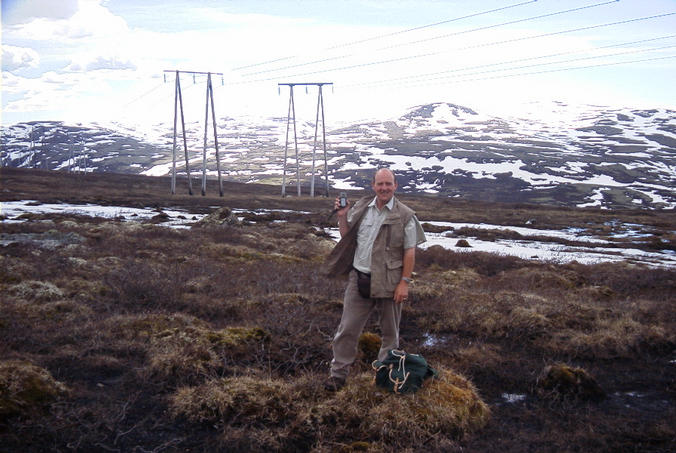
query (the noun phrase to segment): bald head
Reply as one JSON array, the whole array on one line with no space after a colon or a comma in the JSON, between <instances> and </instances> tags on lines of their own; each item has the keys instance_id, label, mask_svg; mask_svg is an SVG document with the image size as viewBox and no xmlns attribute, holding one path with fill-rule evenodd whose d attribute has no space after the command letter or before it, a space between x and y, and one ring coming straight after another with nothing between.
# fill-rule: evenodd
<instances>
[{"instance_id":1,"label":"bald head","mask_svg":"<svg viewBox=\"0 0 676 453\"><path fill-rule=\"evenodd\" d=\"M382 167L377 170L374 174L372 178L372 183L376 183L376 178L379 174L388 173L391 175L392 179L395 183L396 185L396 177L394 173L390 168L386 167Z\"/></svg>"},{"instance_id":2,"label":"bald head","mask_svg":"<svg viewBox=\"0 0 676 453\"><path fill-rule=\"evenodd\" d=\"M372 183L372 187L376 195L376 204L379 210L380 209L391 200L397 187L397 185L394 173L388 168L381 168L375 172Z\"/></svg>"}]
</instances>

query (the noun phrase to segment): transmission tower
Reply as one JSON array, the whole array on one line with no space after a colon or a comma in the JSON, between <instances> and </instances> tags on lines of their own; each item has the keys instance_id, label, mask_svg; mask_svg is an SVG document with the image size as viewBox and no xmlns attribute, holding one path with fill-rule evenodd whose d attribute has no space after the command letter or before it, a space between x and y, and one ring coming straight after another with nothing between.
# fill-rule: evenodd
<instances>
[{"instance_id":1,"label":"transmission tower","mask_svg":"<svg viewBox=\"0 0 676 453\"><path fill-rule=\"evenodd\" d=\"M318 138L319 115L321 110L322 134L324 161L325 191L325 196L329 196L328 170L326 144L325 122L323 96L323 85L333 85L328 82L308 82L304 83L279 83L278 86L289 86L290 91L289 104L287 118L286 136L282 180L282 197L286 196L286 178L288 163L289 132L291 123L293 124L295 157L296 163L296 175L297 195L301 196L300 173L300 165L298 153L298 146L294 97L294 86L318 86L318 91L317 108L315 126L314 141L312 155L312 164L310 190L310 196L314 198L315 186L315 173L316 153Z\"/></svg>"},{"instance_id":2,"label":"transmission tower","mask_svg":"<svg viewBox=\"0 0 676 453\"><path fill-rule=\"evenodd\" d=\"M180 82L180 73L192 74L194 80L196 74L207 75L205 124L202 162L202 185L201 192L203 196L206 195L207 149L209 106L211 106L213 128L219 186L219 194L223 197L223 188L218 145L216 119L214 107L213 88L211 78L211 74L224 75L221 73L217 73L194 71L170 70L165 70L165 79L168 72L175 73L174 131L173 136L172 169L171 194L175 194L176 178L176 151L177 131L178 109L180 105L181 124L184 152L189 194L193 195L186 135L183 104Z\"/></svg>"}]
</instances>

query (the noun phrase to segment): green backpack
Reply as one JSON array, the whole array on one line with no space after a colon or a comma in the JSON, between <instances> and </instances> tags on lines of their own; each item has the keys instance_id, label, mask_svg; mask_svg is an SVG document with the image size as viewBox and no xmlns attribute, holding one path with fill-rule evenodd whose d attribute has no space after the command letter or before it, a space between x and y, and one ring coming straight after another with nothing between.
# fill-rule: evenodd
<instances>
[{"instance_id":1,"label":"green backpack","mask_svg":"<svg viewBox=\"0 0 676 453\"><path fill-rule=\"evenodd\" d=\"M420 355L416 354L409 354L402 350L391 349L388 353L387 357L382 361L377 360L372 363L372 367L376 371L375 382L378 387L385 388L395 393L414 393L421 388L427 379L438 376L438 372L428 365L427 361Z\"/></svg>"}]
</instances>

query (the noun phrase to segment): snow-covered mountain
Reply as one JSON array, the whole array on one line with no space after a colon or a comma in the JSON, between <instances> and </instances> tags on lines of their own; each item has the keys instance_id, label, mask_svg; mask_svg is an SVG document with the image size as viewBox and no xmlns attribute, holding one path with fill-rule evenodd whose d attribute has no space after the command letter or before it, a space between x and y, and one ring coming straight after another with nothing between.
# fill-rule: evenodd
<instances>
[{"instance_id":1,"label":"snow-covered mountain","mask_svg":"<svg viewBox=\"0 0 676 453\"><path fill-rule=\"evenodd\" d=\"M672 208L676 206L676 112L671 110L610 109L597 107L574 108L561 103L545 108L535 105L532 114L516 117L501 117L484 115L469 108L448 103L437 103L413 107L396 119L365 121L326 131L326 159L330 187L335 188L368 188L373 167L387 165L397 171L400 190L407 192L424 192L478 200L545 203L573 206ZM2 128L2 164L8 166L168 175L172 170L173 124L159 124L145 131L116 124L106 126L33 121ZM286 117L263 119L223 117L217 122L221 174L229 180L281 184L284 164L287 123ZM297 122L299 172L304 193L308 192L315 139L314 123ZM186 124L189 168L194 177L201 176L204 144L204 124ZM324 155L320 127L315 151L316 191L324 193ZM292 128L289 132L286 181L296 189L296 154ZM208 129L207 172L210 177L217 175L212 125ZM182 137L178 129L176 162L177 170L184 177L186 169Z\"/></svg>"}]
</instances>

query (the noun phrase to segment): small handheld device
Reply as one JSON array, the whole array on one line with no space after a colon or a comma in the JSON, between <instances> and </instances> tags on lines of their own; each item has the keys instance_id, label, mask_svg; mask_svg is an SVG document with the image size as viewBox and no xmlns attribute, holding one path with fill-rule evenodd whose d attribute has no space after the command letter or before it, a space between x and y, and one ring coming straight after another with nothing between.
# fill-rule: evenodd
<instances>
[{"instance_id":1,"label":"small handheld device","mask_svg":"<svg viewBox=\"0 0 676 453\"><path fill-rule=\"evenodd\" d=\"M339 197L339 206L341 209L347 206L347 194L344 192L340 192Z\"/></svg>"}]
</instances>

